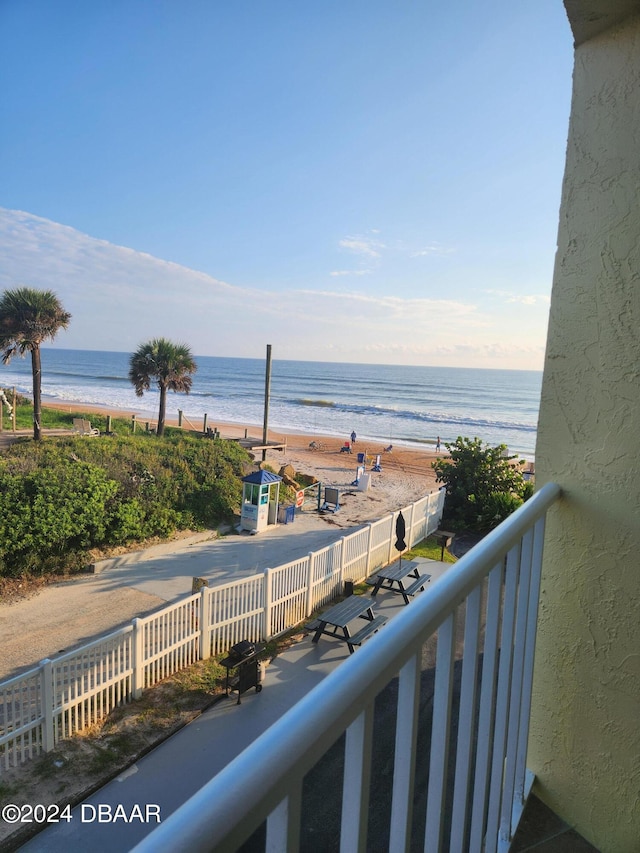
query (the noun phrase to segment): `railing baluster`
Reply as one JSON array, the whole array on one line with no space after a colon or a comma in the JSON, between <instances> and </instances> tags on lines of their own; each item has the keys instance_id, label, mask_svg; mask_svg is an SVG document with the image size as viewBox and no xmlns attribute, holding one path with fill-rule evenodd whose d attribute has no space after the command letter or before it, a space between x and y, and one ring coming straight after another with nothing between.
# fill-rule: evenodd
<instances>
[{"instance_id":1,"label":"railing baluster","mask_svg":"<svg viewBox=\"0 0 640 853\"><path fill-rule=\"evenodd\" d=\"M366 846L369 798L371 774L371 759L374 706L371 702L348 728L346 734L340 845L341 853L364 853Z\"/></svg>"},{"instance_id":2,"label":"railing baluster","mask_svg":"<svg viewBox=\"0 0 640 853\"><path fill-rule=\"evenodd\" d=\"M482 850L485 828L485 815L490 772L489 758L492 744L492 730L494 715L498 646L503 570L501 562L493 568L489 575L489 579L486 612L486 624L484 644L477 743L469 850Z\"/></svg>"},{"instance_id":3,"label":"railing baluster","mask_svg":"<svg viewBox=\"0 0 640 853\"><path fill-rule=\"evenodd\" d=\"M504 776L504 764L507 736L507 729L512 673L516 602L518 587L518 575L520 555L520 543L508 552L503 607L503 615L494 725L493 749L485 845L485 853L493 853L497 848L501 796Z\"/></svg>"},{"instance_id":4,"label":"railing baluster","mask_svg":"<svg viewBox=\"0 0 640 853\"><path fill-rule=\"evenodd\" d=\"M523 538L520 557L519 580L513 653L511 689L509 695L508 724L504 768L504 777L500 811L499 838L504 841L510 839L515 783L517 746L519 737L520 711L524 678L523 665L525 649L531 577L532 531L528 531Z\"/></svg>"},{"instance_id":5,"label":"railing baluster","mask_svg":"<svg viewBox=\"0 0 640 853\"><path fill-rule=\"evenodd\" d=\"M300 837L302 787L301 780L297 780L297 784L291 785L289 793L273 811L267 819L267 831L265 849L265 853L296 853L299 849Z\"/></svg>"},{"instance_id":6,"label":"railing baluster","mask_svg":"<svg viewBox=\"0 0 640 853\"><path fill-rule=\"evenodd\" d=\"M433 713L425 838L424 853L440 852L444 818L451 708L454 656L455 610L438 628L435 681L433 703Z\"/></svg>"},{"instance_id":7,"label":"railing baluster","mask_svg":"<svg viewBox=\"0 0 640 853\"><path fill-rule=\"evenodd\" d=\"M525 799L526 757L529 732L535 645L538 615L538 606L541 580L542 556L545 526L545 517L536 522L533 531L533 541L531 561L531 584L527 622L527 633L526 644L523 660L523 687L520 711L520 721L516 763L516 795L523 804Z\"/></svg>"},{"instance_id":8,"label":"railing baluster","mask_svg":"<svg viewBox=\"0 0 640 853\"><path fill-rule=\"evenodd\" d=\"M397 852L408 851L410 844L417 736L421 670L421 652L412 656L402 668L399 677L393 785L389 849Z\"/></svg>"},{"instance_id":9,"label":"railing baluster","mask_svg":"<svg viewBox=\"0 0 640 853\"><path fill-rule=\"evenodd\" d=\"M481 606L483 585L479 585L467 598L464 640L463 665L462 670L454 794L451 823L450 852L467 850L465 843L467 823L468 802L471 778L472 762L472 748L475 720L478 668L478 655Z\"/></svg>"}]
</instances>

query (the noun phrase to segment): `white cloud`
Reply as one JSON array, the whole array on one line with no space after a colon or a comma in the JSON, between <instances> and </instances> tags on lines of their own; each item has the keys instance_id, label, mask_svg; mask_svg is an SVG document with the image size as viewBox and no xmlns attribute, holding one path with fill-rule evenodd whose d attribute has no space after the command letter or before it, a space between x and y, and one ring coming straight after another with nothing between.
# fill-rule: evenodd
<instances>
[{"instance_id":1,"label":"white cloud","mask_svg":"<svg viewBox=\"0 0 640 853\"><path fill-rule=\"evenodd\" d=\"M455 250L436 244L431 244L419 250L414 251L410 253L410 257L414 258L438 255L438 256L451 254Z\"/></svg>"},{"instance_id":2,"label":"white cloud","mask_svg":"<svg viewBox=\"0 0 640 853\"><path fill-rule=\"evenodd\" d=\"M368 258L377 259L381 257L380 249L385 248L383 244L376 240L362 236L349 236L340 240L339 244L341 248L346 249L359 255L365 256Z\"/></svg>"},{"instance_id":3,"label":"white cloud","mask_svg":"<svg viewBox=\"0 0 640 853\"><path fill-rule=\"evenodd\" d=\"M520 294L507 291L489 289L484 291L490 295L497 296L507 303L514 303L528 305L542 304L546 306L550 305L550 295L546 294Z\"/></svg>"},{"instance_id":4,"label":"white cloud","mask_svg":"<svg viewBox=\"0 0 640 853\"><path fill-rule=\"evenodd\" d=\"M471 301L422 297L402 297L402 285L391 279L383 295L357 290L357 276L367 275L367 270L335 270L337 276L354 276L347 292L330 289L319 291L304 287L279 292L231 284L197 271L85 235L73 229L29 214L0 209L0 289L21 285L54 290L73 317L68 330L59 334L55 345L72 348L132 351L142 340L159 335L188 342L196 355L263 356L265 342L278 342L278 358L480 366L541 367L547 318L527 330L527 347L522 344L522 326L512 308L497 309L495 299Z\"/></svg>"},{"instance_id":5,"label":"white cloud","mask_svg":"<svg viewBox=\"0 0 640 853\"><path fill-rule=\"evenodd\" d=\"M359 276L371 274L371 270L367 269L360 270L339 270L330 272L330 276L334 277L349 276Z\"/></svg>"}]
</instances>

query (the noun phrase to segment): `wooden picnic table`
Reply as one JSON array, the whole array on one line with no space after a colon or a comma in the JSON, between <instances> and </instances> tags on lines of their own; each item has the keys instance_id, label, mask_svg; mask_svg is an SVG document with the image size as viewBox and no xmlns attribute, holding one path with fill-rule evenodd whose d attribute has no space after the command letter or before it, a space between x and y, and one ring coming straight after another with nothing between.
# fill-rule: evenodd
<instances>
[{"instance_id":1,"label":"wooden picnic table","mask_svg":"<svg viewBox=\"0 0 640 853\"><path fill-rule=\"evenodd\" d=\"M402 595L405 604L409 604L409 596L414 594L419 590L423 590L426 583L430 581L431 574L420 575L418 563L410 561L400 561L378 571L373 579L374 585L371 594L374 598L380 589L385 589ZM405 586L405 578L413 581Z\"/></svg>"},{"instance_id":2,"label":"wooden picnic table","mask_svg":"<svg viewBox=\"0 0 640 853\"><path fill-rule=\"evenodd\" d=\"M320 614L312 642L317 643L321 636L325 634L347 643L350 653L354 651L356 645L360 645L366 639L374 633L388 620L386 616L374 616L372 601L364 596L352 595ZM365 625L353 635L350 631L348 624L359 618L365 620Z\"/></svg>"}]
</instances>

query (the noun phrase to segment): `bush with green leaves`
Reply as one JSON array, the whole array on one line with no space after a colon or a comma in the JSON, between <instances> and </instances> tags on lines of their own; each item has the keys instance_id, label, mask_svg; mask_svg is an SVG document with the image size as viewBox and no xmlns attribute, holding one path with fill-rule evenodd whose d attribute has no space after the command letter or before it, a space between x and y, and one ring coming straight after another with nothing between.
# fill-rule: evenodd
<instances>
[{"instance_id":1,"label":"bush with green leaves","mask_svg":"<svg viewBox=\"0 0 640 853\"><path fill-rule=\"evenodd\" d=\"M85 438L73 437L15 444L0 457L0 575L61 571L81 565L87 549L130 542L157 536L165 537L177 529L210 527L238 512L242 490L241 479L249 456L236 442L195 438L182 434L167 436L160 442L152 435L142 434L138 436Z\"/></svg>"},{"instance_id":2,"label":"bush with green leaves","mask_svg":"<svg viewBox=\"0 0 640 853\"><path fill-rule=\"evenodd\" d=\"M520 465L513 463L517 457L508 455L506 445L490 446L477 438L473 439L458 437L455 442L445 444L450 457L443 457L432 463L437 481L446 487L446 496L442 525L455 530L468 530L485 533L496 527L526 500L533 492L533 483L525 481Z\"/></svg>"}]
</instances>

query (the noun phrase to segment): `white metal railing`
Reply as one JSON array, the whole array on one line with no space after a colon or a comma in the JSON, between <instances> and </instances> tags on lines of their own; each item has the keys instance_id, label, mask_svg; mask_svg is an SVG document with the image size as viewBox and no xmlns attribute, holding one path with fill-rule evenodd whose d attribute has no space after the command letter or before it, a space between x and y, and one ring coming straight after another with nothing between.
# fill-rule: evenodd
<instances>
[{"instance_id":1,"label":"white metal railing","mask_svg":"<svg viewBox=\"0 0 640 853\"><path fill-rule=\"evenodd\" d=\"M0 772L52 748L61 740L101 720L115 707L140 696L142 690L201 659L226 652L234 644L244 639L256 642L273 638L296 626L316 609L332 600L342 590L344 580L358 581L392 559L396 513L392 513L316 552L285 565L217 587L203 587L199 593L187 596L148 616L132 620L132 624L53 660L45 659L36 668L0 684ZM444 498L443 490L429 494L402 510L407 523L407 540L409 547L436 529L442 513Z\"/></svg>"},{"instance_id":2,"label":"white metal railing","mask_svg":"<svg viewBox=\"0 0 640 853\"><path fill-rule=\"evenodd\" d=\"M533 781L526 760L536 622L546 511L561 493L558 485L548 484L465 556L425 595L420 596L322 682L135 848L135 853L160 853L172 851L235 851L266 820L266 850L323 849L316 822L313 843L305 833L302 781L340 737L345 734L341 816L337 832L342 853L365 850L371 791L375 808L380 806L379 790L385 779L371 775L378 741L373 712L376 699L395 684L397 698L389 760L394 762L389 794L388 843L377 838L378 845L398 853L419 847L427 851L507 851ZM430 701L424 686L426 676L432 676L433 695Z\"/></svg>"}]
</instances>

